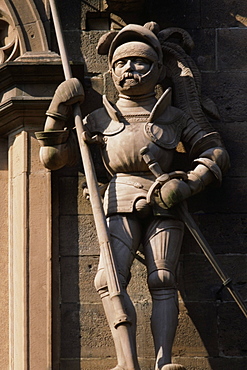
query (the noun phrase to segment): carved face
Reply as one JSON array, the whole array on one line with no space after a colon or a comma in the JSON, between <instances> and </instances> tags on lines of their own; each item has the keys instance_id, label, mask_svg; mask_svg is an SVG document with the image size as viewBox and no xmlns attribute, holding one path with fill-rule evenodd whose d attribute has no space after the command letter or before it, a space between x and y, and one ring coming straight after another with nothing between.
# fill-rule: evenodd
<instances>
[{"instance_id":1,"label":"carved face","mask_svg":"<svg viewBox=\"0 0 247 370\"><path fill-rule=\"evenodd\" d=\"M114 50L111 62L111 72L114 83L119 93L129 96L137 96L152 93L160 75L160 69L158 66L158 56L154 49L151 46L139 41L132 41L121 45Z\"/></svg>"},{"instance_id":2,"label":"carved face","mask_svg":"<svg viewBox=\"0 0 247 370\"><path fill-rule=\"evenodd\" d=\"M116 76L119 77L119 84L122 88L127 89L128 89L140 83L141 83L142 77L145 74L149 71L152 63L148 60L144 58L140 57L127 57L116 61L113 66L114 70Z\"/></svg>"}]
</instances>

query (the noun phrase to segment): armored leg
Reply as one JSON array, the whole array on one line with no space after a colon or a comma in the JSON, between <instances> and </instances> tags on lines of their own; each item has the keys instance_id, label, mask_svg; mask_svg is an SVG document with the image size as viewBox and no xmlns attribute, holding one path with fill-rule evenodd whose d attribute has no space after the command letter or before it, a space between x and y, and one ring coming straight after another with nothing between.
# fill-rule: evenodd
<instances>
[{"instance_id":1,"label":"armored leg","mask_svg":"<svg viewBox=\"0 0 247 370\"><path fill-rule=\"evenodd\" d=\"M136 351L136 313L133 305L126 291L126 288L130 279L130 269L134 259L135 254L140 242L140 229L136 220L131 215L127 217L119 215L109 217L108 224L111 237L111 243L116 261L120 280L123 289L124 303L126 312L131 322L131 326L129 327L131 340L132 340L133 357L135 364L135 369L139 370ZM100 295L108 323L111 330L115 346L118 364L115 369L120 369L127 370L125 363L125 357L122 348L118 330L114 327L115 316L108 290L106 280L102 259L100 256L100 260L97 273L95 279L95 287Z\"/></svg>"},{"instance_id":2,"label":"armored leg","mask_svg":"<svg viewBox=\"0 0 247 370\"><path fill-rule=\"evenodd\" d=\"M153 221L147 231L144 243L144 248L148 272L148 284L150 292L152 296L153 305L151 321L151 325L155 348L156 357L155 370L165 369L165 365L171 363L171 352L177 326L178 318L178 306L176 280L175 276L183 237L183 223L177 220L165 219L158 219Z\"/></svg>"}]
</instances>

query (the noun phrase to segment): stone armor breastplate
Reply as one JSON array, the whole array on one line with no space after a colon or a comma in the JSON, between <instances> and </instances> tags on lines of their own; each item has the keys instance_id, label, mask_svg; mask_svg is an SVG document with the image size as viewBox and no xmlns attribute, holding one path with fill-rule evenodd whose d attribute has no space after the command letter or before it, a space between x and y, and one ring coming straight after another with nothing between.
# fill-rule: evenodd
<instances>
[{"instance_id":1,"label":"stone armor breastplate","mask_svg":"<svg viewBox=\"0 0 247 370\"><path fill-rule=\"evenodd\" d=\"M97 111L88 116L86 122L86 126L92 134L99 133L104 136L105 145L102 149L102 156L105 166L112 175L119 173L133 173L150 171L149 170L140 153L140 149L148 145L153 154L159 163L164 172L169 172L175 150L177 145L180 140L182 131L186 124L184 116L180 111L172 107L168 107L165 113L158 120L153 123L148 122L148 115L134 115L136 116L126 115L121 117L121 121L118 122L111 120L104 108Z\"/></svg>"},{"instance_id":2,"label":"stone armor breastplate","mask_svg":"<svg viewBox=\"0 0 247 370\"><path fill-rule=\"evenodd\" d=\"M182 130L186 125L187 121L181 111L173 107L168 107L164 113L153 123L148 122L148 115L125 115L118 121L111 119L106 110L102 108L92 113L86 118L84 123L91 134L99 134L103 135L105 144L101 150L103 159L105 166L113 177L105 194L104 203L105 210L107 215L122 212L132 212L136 199L145 198L148 190L154 180L154 176L150 172L140 153L141 148L148 146L159 163L164 172L169 172L176 147L181 137ZM161 214L168 214L165 210Z\"/></svg>"},{"instance_id":3,"label":"stone armor breastplate","mask_svg":"<svg viewBox=\"0 0 247 370\"><path fill-rule=\"evenodd\" d=\"M105 137L105 145L102 149L102 155L105 165L109 172L113 175L117 173L133 173L150 171L149 170L140 153L140 150L144 147L151 144L150 138L146 135L145 128L146 123L142 122L134 123L130 120L122 132L117 135ZM152 150L158 161L161 163L163 171L168 171L170 167L173 157L173 150L167 150L156 145L152 145Z\"/></svg>"}]
</instances>

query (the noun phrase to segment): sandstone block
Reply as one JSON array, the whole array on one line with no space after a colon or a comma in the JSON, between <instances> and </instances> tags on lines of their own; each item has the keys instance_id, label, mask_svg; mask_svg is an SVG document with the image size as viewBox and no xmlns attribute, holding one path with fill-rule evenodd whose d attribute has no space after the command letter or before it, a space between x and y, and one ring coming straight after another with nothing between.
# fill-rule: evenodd
<instances>
[{"instance_id":1,"label":"sandstone block","mask_svg":"<svg viewBox=\"0 0 247 370\"><path fill-rule=\"evenodd\" d=\"M96 274L98 263L98 258L91 256L87 256L85 257L62 257L60 265L61 275L61 298L63 302L71 303L75 302L88 303L100 303L100 299L94 287L94 278Z\"/></svg>"},{"instance_id":2,"label":"sandstone block","mask_svg":"<svg viewBox=\"0 0 247 370\"><path fill-rule=\"evenodd\" d=\"M86 215L78 216L68 215L66 216L61 216L60 221L60 253L63 255L99 255L99 244L95 228L94 220L92 215Z\"/></svg>"},{"instance_id":3,"label":"sandstone block","mask_svg":"<svg viewBox=\"0 0 247 370\"><path fill-rule=\"evenodd\" d=\"M217 31L218 33L218 69L224 71L231 70L246 71L247 65L246 58L245 47L247 40L247 28L225 28Z\"/></svg>"},{"instance_id":4,"label":"sandstone block","mask_svg":"<svg viewBox=\"0 0 247 370\"><path fill-rule=\"evenodd\" d=\"M236 27L244 27L245 17L247 9L246 8L246 3L243 1L237 2L231 1L233 0L228 0L223 3L219 0L215 1L213 0L201 3L201 28L213 28Z\"/></svg>"}]
</instances>

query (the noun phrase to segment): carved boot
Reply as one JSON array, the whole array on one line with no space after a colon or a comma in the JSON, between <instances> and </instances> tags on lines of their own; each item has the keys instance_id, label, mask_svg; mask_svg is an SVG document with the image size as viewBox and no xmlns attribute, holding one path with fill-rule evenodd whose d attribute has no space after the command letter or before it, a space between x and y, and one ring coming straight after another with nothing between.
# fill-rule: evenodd
<instances>
[{"instance_id":1,"label":"carved boot","mask_svg":"<svg viewBox=\"0 0 247 370\"><path fill-rule=\"evenodd\" d=\"M185 370L187 369L183 366L179 364L166 364L168 365L164 365L161 369L162 370Z\"/></svg>"}]
</instances>

